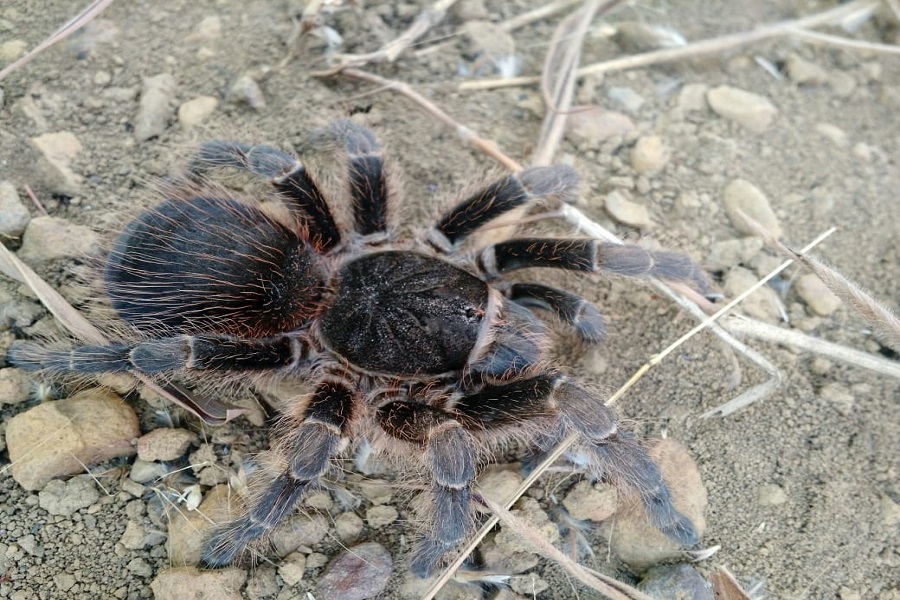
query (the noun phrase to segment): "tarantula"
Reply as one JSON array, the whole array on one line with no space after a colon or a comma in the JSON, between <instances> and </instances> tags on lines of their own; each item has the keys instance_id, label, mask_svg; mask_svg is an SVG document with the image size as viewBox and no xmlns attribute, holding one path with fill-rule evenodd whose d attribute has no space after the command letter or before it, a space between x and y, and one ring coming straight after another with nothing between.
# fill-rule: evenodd
<instances>
[{"instance_id":1,"label":"tarantula","mask_svg":"<svg viewBox=\"0 0 900 600\"><path fill-rule=\"evenodd\" d=\"M515 438L539 452L577 431L590 472L636 491L654 527L686 547L698 542L694 525L675 508L659 470L632 433L619 428L615 413L559 369L547 366L547 330L532 310L549 311L587 343L596 344L604 337L604 319L594 306L577 295L537 283L505 282L506 275L523 268L540 267L661 278L703 285L704 279L696 265L683 255L583 239L515 238L468 252L462 250L468 237L503 214L544 197L570 201L579 182L576 173L566 166L533 167L494 181L452 207L415 240L398 239L381 145L367 128L343 119L319 134L345 155L353 227L342 226L308 168L295 157L270 146L214 141L202 145L190 168L193 174L231 167L269 180L287 213L215 194L170 198L132 220L112 245L102 276L113 308L135 336L129 341L62 351L20 341L10 351L9 362L23 368L88 374L136 370L150 374L271 373L310 381L313 391L285 412L280 442L281 466L236 520L218 527L206 542L201 563L213 568L234 562L246 547L286 518L352 438L367 437L380 449L416 457L430 474L434 521L413 552L411 568L426 577L471 530L472 488L479 467L501 441Z\"/></svg>"}]
</instances>

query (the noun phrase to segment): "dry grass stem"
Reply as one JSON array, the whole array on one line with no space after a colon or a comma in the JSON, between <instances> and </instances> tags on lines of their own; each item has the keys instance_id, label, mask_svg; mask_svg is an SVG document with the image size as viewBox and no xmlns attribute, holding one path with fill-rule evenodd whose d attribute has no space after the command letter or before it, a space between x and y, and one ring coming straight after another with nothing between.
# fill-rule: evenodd
<instances>
[{"instance_id":1,"label":"dry grass stem","mask_svg":"<svg viewBox=\"0 0 900 600\"><path fill-rule=\"evenodd\" d=\"M456 0L437 0L431 7L427 8L420 13L406 31L380 49L370 53L357 55L347 54L337 56L339 64L327 72L336 73L350 67L357 67L372 63L393 62L408 48L418 41L426 32L442 21L449 9L455 4Z\"/></svg>"},{"instance_id":2,"label":"dry grass stem","mask_svg":"<svg viewBox=\"0 0 900 600\"><path fill-rule=\"evenodd\" d=\"M858 50L868 52L874 52L886 54L900 54L900 46L892 44L887 44L870 42L808 30L809 29L795 29L789 34L808 43L851 50Z\"/></svg>"},{"instance_id":3,"label":"dry grass stem","mask_svg":"<svg viewBox=\"0 0 900 600\"><path fill-rule=\"evenodd\" d=\"M632 587L601 574L583 567L552 545L547 540L534 530L528 522L515 516L502 506L481 494L480 500L497 516L504 526L515 532L534 546L535 550L544 557L550 559L563 568L574 577L591 588L604 594L613 600L653 600L648 596Z\"/></svg>"},{"instance_id":4,"label":"dry grass stem","mask_svg":"<svg viewBox=\"0 0 900 600\"><path fill-rule=\"evenodd\" d=\"M720 53L775 37L793 34L796 30L804 30L837 23L849 15L856 14L860 11L874 11L879 3L874 0L857 0L847 4L803 18L764 25L752 31L730 34L707 40L691 43L683 47L661 50L617 58L583 67L576 72L579 77L592 74L598 74L637 68ZM540 77L534 76L464 82L459 86L459 90L479 90L535 84L540 82Z\"/></svg>"},{"instance_id":5,"label":"dry grass stem","mask_svg":"<svg viewBox=\"0 0 900 600\"><path fill-rule=\"evenodd\" d=\"M23 187L26 194L29 198L35 207L42 216L48 216L48 213L45 208L31 188L27 183Z\"/></svg>"},{"instance_id":6,"label":"dry grass stem","mask_svg":"<svg viewBox=\"0 0 900 600\"><path fill-rule=\"evenodd\" d=\"M9 75L28 63L48 48L65 39L92 20L110 5L115 0L95 0L79 14L65 24L35 48L0 71L0 82Z\"/></svg>"},{"instance_id":7,"label":"dry grass stem","mask_svg":"<svg viewBox=\"0 0 900 600\"><path fill-rule=\"evenodd\" d=\"M865 368L877 373L893 377L900 378L900 363L865 352L857 350L818 338L814 338L798 331L783 328L738 315L731 315L726 322L726 327L734 333L748 336L765 341L790 346L819 355L834 359L855 366Z\"/></svg>"}]
</instances>

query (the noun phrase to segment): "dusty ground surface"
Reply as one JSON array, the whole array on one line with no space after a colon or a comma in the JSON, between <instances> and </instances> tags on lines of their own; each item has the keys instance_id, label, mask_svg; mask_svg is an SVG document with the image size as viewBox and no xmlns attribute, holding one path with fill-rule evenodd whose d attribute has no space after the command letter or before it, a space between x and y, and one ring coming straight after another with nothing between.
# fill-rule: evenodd
<instances>
[{"instance_id":1,"label":"dusty ground surface","mask_svg":"<svg viewBox=\"0 0 900 600\"><path fill-rule=\"evenodd\" d=\"M488 161L404 99L348 81L320 81L309 76L322 49L309 49L280 69L299 2L122 2L112 5L89 34L50 51L0 84L0 180L31 185L51 214L94 227L135 201L148 180L179 171L189 145L215 137L288 146L300 141L308 128L349 113L364 111L399 168L411 216L429 215L459 187L484 173ZM783 239L798 247L832 225L839 229L817 252L896 309L898 300L900 155L900 65L895 57L820 47L779 39L702 60L612 74L579 93L582 100L627 113L607 97L610 89L628 87L645 101L629 110L638 131L606 144L564 141L558 158L573 163L585 177L583 211L630 240L649 239L705 262L714 243L739 237L723 210L723 188L736 177L751 181L768 196L784 232ZM748 340L780 368L785 382L771 397L725 419L699 417L765 377L742 359L744 378L738 390L725 385L732 369L715 338L703 333L650 373L620 404L620 410L650 437L664 433L685 443L699 464L710 497L704 546L722 545L718 554L698 567L705 573L725 564L744 582L764 580L769 598L898 598L898 380L782 347ZM141 501L119 491L118 479L103 479L110 495L65 519L51 518L3 467L0 471L0 598L149 598L149 582L169 564L163 544L132 551L118 543L130 519L145 522L150 496ZM523 162L537 140L543 109L532 87L460 93L464 45L451 43L443 51L419 58L408 57L377 71L409 84ZM565 278L609 316L611 336L602 350L567 357L570 369L613 389L641 364L691 326L694 322L641 284ZM693 41L829 8L830 2L713 3L648 1L618 9L608 20L665 24ZM186 132L172 116L161 136L137 143L133 133L142 78L165 73L174 76L176 105L203 95L219 99L218 108L200 125ZM689 112L678 109L681 90L688 84L729 85L766 96L779 111L768 130L755 135L706 109ZM397 36L421 8L416 4L371 3L329 17L350 52L368 51ZM818 337L875 353L882 350L863 321L844 305L827 317L815 316L788 283L779 292L793 326ZM27 139L58 130L73 132L83 147L71 168L85 179L80 192L70 199L55 198L33 168L37 154ZM73 15L72 2L8 0L0 4L0 41L21 40L30 49ZM514 33L523 74L537 73L556 21L538 22ZM322 568L309 570L301 583L287 589L271 567L252 574L247 597L306 598ZM628 155L636 137L660 135L672 152L663 172L651 176L634 173ZM655 226L641 231L614 224L603 208L604 197L617 189L648 209ZM772 75L753 59L779 64L794 53L826 70L828 81L806 85ZM246 73L257 75L266 106L257 110L227 98L232 83ZM552 586L538 598L593 597L550 565L537 571ZM397 582L402 581L402 522L379 532L365 530L362 537L392 544ZM598 31L585 48L584 62L599 61L622 52ZM501 21L540 3L486 2L490 20ZM890 42L890 32L868 22L855 37ZM775 261L766 250L743 266L759 272ZM2 422L36 404L36 400L3 407ZM58 266L36 266L52 282L65 281ZM222 30L197 32L202 20L217 16ZM455 32L461 21L453 15L433 35ZM0 287L21 302L17 285L0 278ZM607 569L602 541L598 539L595 565ZM325 543L315 552L337 553L338 545ZM144 431L155 427L151 418L142 419ZM185 426L201 430L189 417Z\"/></svg>"}]
</instances>

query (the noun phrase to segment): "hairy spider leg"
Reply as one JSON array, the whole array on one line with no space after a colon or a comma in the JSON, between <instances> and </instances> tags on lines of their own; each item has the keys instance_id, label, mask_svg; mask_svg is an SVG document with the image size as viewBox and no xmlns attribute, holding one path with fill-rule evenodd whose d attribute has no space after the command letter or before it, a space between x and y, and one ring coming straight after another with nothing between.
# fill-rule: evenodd
<instances>
[{"instance_id":1,"label":"hairy spider leg","mask_svg":"<svg viewBox=\"0 0 900 600\"><path fill-rule=\"evenodd\" d=\"M515 283L510 285L503 290L507 298L516 304L529 308L537 308L552 312L563 323L573 328L579 337L585 342L591 344L598 344L605 338L606 326L604 317L590 302L577 295L545 285L533 283Z\"/></svg>"},{"instance_id":2,"label":"hairy spider leg","mask_svg":"<svg viewBox=\"0 0 900 600\"><path fill-rule=\"evenodd\" d=\"M481 384L484 375L494 379L506 380L521 375L534 367L545 355L545 326L529 309L514 302L505 302L499 318L493 329L493 339L482 354L470 364L463 378L463 385L468 386ZM472 380L472 374L479 375Z\"/></svg>"},{"instance_id":3,"label":"hairy spider leg","mask_svg":"<svg viewBox=\"0 0 900 600\"><path fill-rule=\"evenodd\" d=\"M389 230L389 194L385 176L383 151L373 133L367 128L348 120L340 120L333 123L325 132L325 136L334 138L342 150L349 158L348 170L350 198L353 210L355 231L362 236L378 233L383 233Z\"/></svg>"},{"instance_id":4,"label":"hairy spider leg","mask_svg":"<svg viewBox=\"0 0 900 600\"><path fill-rule=\"evenodd\" d=\"M273 185L282 195L283 200L295 219L308 226L310 241L318 252L328 252L341 242L341 233L326 199L312 175L299 159L272 146L264 145L254 145L218 140L204 143L200 148L189 167L190 173L201 174L211 168L231 167L271 180Z\"/></svg>"},{"instance_id":5,"label":"hairy spider leg","mask_svg":"<svg viewBox=\"0 0 900 600\"><path fill-rule=\"evenodd\" d=\"M608 478L616 485L634 490L640 497L644 509L651 523L664 534L685 547L694 546L699 538L692 522L675 508L670 491L659 469L632 433L619 429L616 413L587 391L559 373L547 373L497 386L486 386L479 392L460 397L453 406L454 417L468 430L474 432L508 428L513 431L525 421L552 417L557 420L556 431L539 435L538 439L546 449L574 432L579 434L592 458L588 467L593 476Z\"/></svg>"},{"instance_id":6,"label":"hairy spider leg","mask_svg":"<svg viewBox=\"0 0 900 600\"><path fill-rule=\"evenodd\" d=\"M487 185L446 212L428 232L426 239L437 250L444 253L453 253L468 236L494 219L535 199L545 197L560 197L564 202L573 199L578 186L579 177L573 169L560 165L544 167L534 167L509 175Z\"/></svg>"},{"instance_id":7,"label":"hairy spider leg","mask_svg":"<svg viewBox=\"0 0 900 600\"><path fill-rule=\"evenodd\" d=\"M328 468L330 460L339 452L341 438L346 435L352 420L356 399L355 384L338 374L325 374L318 383L309 403L302 413L288 416L283 424L284 435L281 439L283 453L287 458L287 467L259 493L250 500L242 516L217 528L205 543L199 566L207 568L221 568L233 563L249 544L269 531L291 514L302 496Z\"/></svg>"},{"instance_id":8,"label":"hairy spider leg","mask_svg":"<svg viewBox=\"0 0 900 600\"><path fill-rule=\"evenodd\" d=\"M391 436L424 449L427 463L432 475L432 486L434 513L433 529L415 548L410 570L421 577L428 577L443 556L462 542L471 529L470 506L470 495L476 472L474 440L452 414L432 406L415 402L396 400L381 406L378 410L378 416L382 429Z\"/></svg>"},{"instance_id":9,"label":"hairy spider leg","mask_svg":"<svg viewBox=\"0 0 900 600\"><path fill-rule=\"evenodd\" d=\"M136 369L147 374L175 372L185 370L232 371L262 370L298 366L309 354L308 344L295 337L280 336L264 339L240 339L208 335L181 335L129 344L122 343L80 346L68 351L49 350L37 344L26 342L16 342L9 348L8 359L11 364L29 371L46 370L51 372L85 374L124 372Z\"/></svg>"},{"instance_id":10,"label":"hairy spider leg","mask_svg":"<svg viewBox=\"0 0 900 600\"><path fill-rule=\"evenodd\" d=\"M498 278L512 271L525 268L544 267L587 272L604 271L620 275L643 278L654 277L665 280L686 282L704 291L709 285L701 269L686 255L670 252L655 252L633 245L607 243L592 239L518 238L488 246L481 250L476 259L477 265L488 279Z\"/></svg>"}]
</instances>

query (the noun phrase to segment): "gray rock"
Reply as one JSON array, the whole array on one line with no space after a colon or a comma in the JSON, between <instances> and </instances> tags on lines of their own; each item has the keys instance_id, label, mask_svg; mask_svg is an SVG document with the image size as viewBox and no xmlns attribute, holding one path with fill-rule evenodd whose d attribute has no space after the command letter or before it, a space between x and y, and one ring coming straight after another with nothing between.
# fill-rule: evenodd
<instances>
[{"instance_id":1,"label":"gray rock","mask_svg":"<svg viewBox=\"0 0 900 600\"><path fill-rule=\"evenodd\" d=\"M40 158L36 165L36 173L40 178L43 185L53 192L65 196L76 196L80 193L84 178L72 171L71 164L84 147L72 132L64 131L44 134L30 139L31 143L40 153Z\"/></svg>"},{"instance_id":2,"label":"gray rock","mask_svg":"<svg viewBox=\"0 0 900 600\"><path fill-rule=\"evenodd\" d=\"M187 598L199 598L221 600L242 600L241 589L247 578L247 574L244 570L233 568L200 571L192 566L161 570L150 584L155 600L183 600Z\"/></svg>"},{"instance_id":3,"label":"gray rock","mask_svg":"<svg viewBox=\"0 0 900 600\"><path fill-rule=\"evenodd\" d=\"M478 486L483 491L486 496L495 502L503 504L512 497L513 493L523 481L520 470L513 465L492 465L479 474L478 479Z\"/></svg>"},{"instance_id":4,"label":"gray rock","mask_svg":"<svg viewBox=\"0 0 900 600\"><path fill-rule=\"evenodd\" d=\"M132 550L139 550L145 548L145 540L147 533L144 527L136 521L128 520L125 531L119 541L125 548Z\"/></svg>"},{"instance_id":5,"label":"gray rock","mask_svg":"<svg viewBox=\"0 0 900 600\"><path fill-rule=\"evenodd\" d=\"M614 191L605 196L605 207L607 212L618 222L633 227L642 229L647 228L652 224L648 210L644 206L628 200L622 192Z\"/></svg>"},{"instance_id":6,"label":"gray rock","mask_svg":"<svg viewBox=\"0 0 900 600\"><path fill-rule=\"evenodd\" d=\"M771 125L778 113L777 109L767 98L743 90L724 85L711 89L707 94L707 100L711 108L720 116L737 123L749 131L759 134L764 132Z\"/></svg>"},{"instance_id":7,"label":"gray rock","mask_svg":"<svg viewBox=\"0 0 900 600\"><path fill-rule=\"evenodd\" d=\"M711 584L705 580L693 567L683 564L676 564L672 565L664 565L650 568L636 587L655 600L714 600L714 594Z\"/></svg>"},{"instance_id":8,"label":"gray rock","mask_svg":"<svg viewBox=\"0 0 900 600\"><path fill-rule=\"evenodd\" d=\"M399 516L398 512L393 506L387 505L380 505L369 508L366 512L366 520L369 526L375 529L379 529L396 521Z\"/></svg>"},{"instance_id":9,"label":"gray rock","mask_svg":"<svg viewBox=\"0 0 900 600\"><path fill-rule=\"evenodd\" d=\"M298 513L285 520L274 531L271 538L273 546L278 556L283 557L293 552L301 546L313 546L322 540L329 529L329 520L323 515Z\"/></svg>"},{"instance_id":10,"label":"gray rock","mask_svg":"<svg viewBox=\"0 0 900 600\"><path fill-rule=\"evenodd\" d=\"M756 231L747 223L741 212L761 226L776 238L780 237L782 233L780 225L769 203L768 199L759 188L748 181L741 179L735 179L725 188L723 198L726 213L735 229L746 235L756 235Z\"/></svg>"},{"instance_id":11,"label":"gray rock","mask_svg":"<svg viewBox=\"0 0 900 600\"><path fill-rule=\"evenodd\" d=\"M317 586L319 600L363 600L377 596L384 590L390 578L392 566L392 560L388 550L378 543L370 542L349 548L330 563L320 577Z\"/></svg>"},{"instance_id":12,"label":"gray rock","mask_svg":"<svg viewBox=\"0 0 900 600\"><path fill-rule=\"evenodd\" d=\"M842 302L840 298L826 286L818 276L812 273L807 273L799 278L796 283L796 290L798 295L815 314L822 316L830 316L841 306Z\"/></svg>"},{"instance_id":13,"label":"gray rock","mask_svg":"<svg viewBox=\"0 0 900 600\"><path fill-rule=\"evenodd\" d=\"M697 112L706 111L709 107L706 98L709 88L706 84L693 83L684 86L679 93L677 103L678 107L684 112Z\"/></svg>"},{"instance_id":14,"label":"gray rock","mask_svg":"<svg viewBox=\"0 0 900 600\"><path fill-rule=\"evenodd\" d=\"M838 148L847 148L850 144L848 134L842 129L830 123L818 123L815 127L816 132L826 138Z\"/></svg>"},{"instance_id":15,"label":"gray rock","mask_svg":"<svg viewBox=\"0 0 900 600\"><path fill-rule=\"evenodd\" d=\"M243 75L234 82L230 89L228 97L232 102L239 103L244 103L254 110L263 110L266 106L266 102L263 93L255 79L249 75Z\"/></svg>"},{"instance_id":16,"label":"gray rock","mask_svg":"<svg viewBox=\"0 0 900 600\"><path fill-rule=\"evenodd\" d=\"M462 38L464 45L463 54L476 57L472 69L476 75L497 73L505 77L515 76L517 72L515 41L511 34L503 29L498 25L489 21L480 20L466 22L462 28Z\"/></svg>"},{"instance_id":17,"label":"gray rock","mask_svg":"<svg viewBox=\"0 0 900 600\"><path fill-rule=\"evenodd\" d=\"M117 457L133 455L135 451L133 442L140 434L137 417L132 408L112 392L100 389L89 389L64 400L43 403L13 417L8 423L6 435L13 478L27 490L38 490L54 478L83 472L85 466L105 461Z\"/></svg>"},{"instance_id":18,"label":"gray rock","mask_svg":"<svg viewBox=\"0 0 900 600\"><path fill-rule=\"evenodd\" d=\"M25 229L31 217L28 209L25 204L21 202L15 187L10 181L2 181L0 184L0 236L11 237L19 237Z\"/></svg>"},{"instance_id":19,"label":"gray rock","mask_svg":"<svg viewBox=\"0 0 900 600\"><path fill-rule=\"evenodd\" d=\"M611 87L606 92L606 97L620 108L634 114L639 111L646 101L643 97L631 88L627 87Z\"/></svg>"},{"instance_id":20,"label":"gray rock","mask_svg":"<svg viewBox=\"0 0 900 600\"><path fill-rule=\"evenodd\" d=\"M126 569L131 573L137 576L146 578L151 576L153 574L153 570L150 564L144 559L139 557L133 559L126 564Z\"/></svg>"},{"instance_id":21,"label":"gray rock","mask_svg":"<svg viewBox=\"0 0 900 600\"><path fill-rule=\"evenodd\" d=\"M49 482L39 493L39 506L53 515L69 516L80 509L91 505L99 500L100 494L92 477L88 475L79 475L65 482L57 479Z\"/></svg>"},{"instance_id":22,"label":"gray rock","mask_svg":"<svg viewBox=\"0 0 900 600\"><path fill-rule=\"evenodd\" d=\"M163 466L155 462L138 459L133 463L129 472L129 479L139 484L149 483L156 480L165 474L165 470Z\"/></svg>"},{"instance_id":23,"label":"gray rock","mask_svg":"<svg viewBox=\"0 0 900 600\"><path fill-rule=\"evenodd\" d=\"M818 395L829 404L833 406L841 415L848 416L852 413L855 403L855 397L846 387L839 383L834 382L823 385L819 390Z\"/></svg>"},{"instance_id":24,"label":"gray rock","mask_svg":"<svg viewBox=\"0 0 900 600\"><path fill-rule=\"evenodd\" d=\"M139 143L160 135L166 130L169 120L173 114L176 86L175 78L169 74L165 73L143 79L139 109L135 120L134 133L135 138Z\"/></svg>"},{"instance_id":25,"label":"gray rock","mask_svg":"<svg viewBox=\"0 0 900 600\"><path fill-rule=\"evenodd\" d=\"M24 262L34 264L58 259L83 257L96 254L99 248L99 236L89 228L74 224L64 219L48 216L41 216L31 220L24 232L23 243L17 254Z\"/></svg>"}]
</instances>

